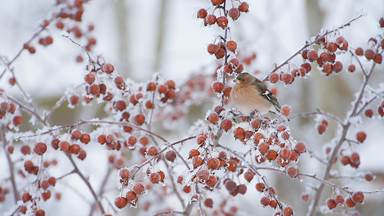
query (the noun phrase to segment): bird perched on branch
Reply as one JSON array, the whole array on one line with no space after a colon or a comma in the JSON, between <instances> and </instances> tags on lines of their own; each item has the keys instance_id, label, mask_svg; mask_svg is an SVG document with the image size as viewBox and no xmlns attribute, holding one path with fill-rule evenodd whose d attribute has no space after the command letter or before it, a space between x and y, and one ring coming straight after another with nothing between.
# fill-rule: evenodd
<instances>
[{"instance_id":1,"label":"bird perched on branch","mask_svg":"<svg viewBox=\"0 0 384 216\"><path fill-rule=\"evenodd\" d=\"M273 112L275 108L276 112L280 112L280 105L277 99L268 88L266 84L260 80L248 73L241 73L235 78L236 83L231 92L230 97L230 104L235 107L244 114L247 115L253 114L255 111L263 115L269 112Z\"/></svg>"}]
</instances>

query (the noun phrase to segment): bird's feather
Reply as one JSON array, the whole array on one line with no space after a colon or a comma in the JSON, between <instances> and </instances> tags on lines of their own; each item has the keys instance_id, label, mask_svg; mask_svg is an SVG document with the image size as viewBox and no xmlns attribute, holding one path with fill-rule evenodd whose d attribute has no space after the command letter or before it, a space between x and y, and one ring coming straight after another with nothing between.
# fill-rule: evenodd
<instances>
[{"instance_id":1,"label":"bird's feather","mask_svg":"<svg viewBox=\"0 0 384 216\"><path fill-rule=\"evenodd\" d=\"M263 82L257 79L255 79L253 83L253 84L259 91L261 95L262 96L266 99L271 103L272 103L276 110L280 112L280 109L281 107L277 99L268 88L266 84Z\"/></svg>"}]
</instances>

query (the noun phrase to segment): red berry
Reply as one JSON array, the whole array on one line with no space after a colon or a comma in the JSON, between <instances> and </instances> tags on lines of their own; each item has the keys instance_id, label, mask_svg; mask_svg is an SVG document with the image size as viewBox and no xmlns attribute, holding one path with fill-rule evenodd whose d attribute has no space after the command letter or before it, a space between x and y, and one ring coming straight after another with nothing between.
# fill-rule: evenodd
<instances>
[{"instance_id":1,"label":"red berry","mask_svg":"<svg viewBox=\"0 0 384 216\"><path fill-rule=\"evenodd\" d=\"M291 111L291 107L287 105L283 105L281 108L281 114L285 116L286 117L288 117L289 116Z\"/></svg>"},{"instance_id":2,"label":"red berry","mask_svg":"<svg viewBox=\"0 0 384 216\"><path fill-rule=\"evenodd\" d=\"M362 143L366 140L367 136L365 132L364 131L360 131L356 134L356 138L358 142Z\"/></svg>"},{"instance_id":3,"label":"red berry","mask_svg":"<svg viewBox=\"0 0 384 216\"><path fill-rule=\"evenodd\" d=\"M213 124L217 124L219 120L219 117L217 113L214 112L210 114L207 119L208 119L209 122Z\"/></svg>"},{"instance_id":4,"label":"red berry","mask_svg":"<svg viewBox=\"0 0 384 216\"><path fill-rule=\"evenodd\" d=\"M247 2L243 2L239 5L238 10L239 8L240 12L245 12L245 13L249 11L249 6Z\"/></svg>"},{"instance_id":5,"label":"red berry","mask_svg":"<svg viewBox=\"0 0 384 216\"><path fill-rule=\"evenodd\" d=\"M125 207L126 206L128 202L126 198L124 197L119 197L115 199L115 206L120 209Z\"/></svg>"},{"instance_id":6,"label":"red berry","mask_svg":"<svg viewBox=\"0 0 384 216\"><path fill-rule=\"evenodd\" d=\"M231 40L229 41L227 41L226 46L228 49L229 50L232 52L235 52L237 48L237 43L235 41Z\"/></svg>"},{"instance_id":7,"label":"red berry","mask_svg":"<svg viewBox=\"0 0 384 216\"><path fill-rule=\"evenodd\" d=\"M356 66L354 64L350 64L348 67L348 71L350 72L354 72L356 70Z\"/></svg>"},{"instance_id":8,"label":"red berry","mask_svg":"<svg viewBox=\"0 0 384 216\"><path fill-rule=\"evenodd\" d=\"M231 8L228 13L228 14L234 21L238 19L240 15L240 10L237 8Z\"/></svg>"},{"instance_id":9,"label":"red berry","mask_svg":"<svg viewBox=\"0 0 384 216\"><path fill-rule=\"evenodd\" d=\"M173 162L174 162L174 161L176 158L176 152L172 150L171 150L167 152L166 151L165 157L168 161Z\"/></svg>"},{"instance_id":10,"label":"red berry","mask_svg":"<svg viewBox=\"0 0 384 216\"><path fill-rule=\"evenodd\" d=\"M337 204L335 200L333 199L328 199L327 201L327 205L329 209L333 209L336 208Z\"/></svg>"},{"instance_id":11,"label":"red berry","mask_svg":"<svg viewBox=\"0 0 384 216\"><path fill-rule=\"evenodd\" d=\"M364 194L361 192L357 192L353 193L351 198L354 203L362 203L364 200Z\"/></svg>"},{"instance_id":12,"label":"red berry","mask_svg":"<svg viewBox=\"0 0 384 216\"><path fill-rule=\"evenodd\" d=\"M43 155L47 150L47 145L44 143L37 143L34 148L34 152L39 155Z\"/></svg>"},{"instance_id":13,"label":"red berry","mask_svg":"<svg viewBox=\"0 0 384 216\"><path fill-rule=\"evenodd\" d=\"M200 8L197 14L197 18L203 19L206 18L207 14L208 16L207 10L206 10L202 8L201 10Z\"/></svg>"},{"instance_id":14,"label":"red berry","mask_svg":"<svg viewBox=\"0 0 384 216\"><path fill-rule=\"evenodd\" d=\"M206 200L205 198L204 205L208 208L212 208L213 206L213 200L211 198L207 198Z\"/></svg>"},{"instance_id":15,"label":"red berry","mask_svg":"<svg viewBox=\"0 0 384 216\"><path fill-rule=\"evenodd\" d=\"M145 120L145 116L142 114L137 114L134 118L135 122L137 125L141 125L144 124Z\"/></svg>"},{"instance_id":16,"label":"red berry","mask_svg":"<svg viewBox=\"0 0 384 216\"><path fill-rule=\"evenodd\" d=\"M108 74L110 74L114 72L114 66L112 64L106 63L108 64L104 64L102 67L102 71Z\"/></svg>"},{"instance_id":17,"label":"red berry","mask_svg":"<svg viewBox=\"0 0 384 216\"><path fill-rule=\"evenodd\" d=\"M232 121L228 119L225 119L221 122L220 127L226 132L232 128Z\"/></svg>"},{"instance_id":18,"label":"red berry","mask_svg":"<svg viewBox=\"0 0 384 216\"><path fill-rule=\"evenodd\" d=\"M218 25L219 26L224 29L226 28L228 24L228 20L227 17L223 16L219 16L221 17L218 17L216 21Z\"/></svg>"},{"instance_id":19,"label":"red berry","mask_svg":"<svg viewBox=\"0 0 384 216\"><path fill-rule=\"evenodd\" d=\"M355 54L358 56L363 56L364 55L364 51L363 48L359 47L357 49L356 47Z\"/></svg>"},{"instance_id":20,"label":"red berry","mask_svg":"<svg viewBox=\"0 0 384 216\"><path fill-rule=\"evenodd\" d=\"M290 167L287 169L287 173L290 177L294 178L297 177L299 173L297 168L295 167Z\"/></svg>"},{"instance_id":21,"label":"red berry","mask_svg":"<svg viewBox=\"0 0 384 216\"><path fill-rule=\"evenodd\" d=\"M304 143L300 142L296 144L295 147L295 151L301 154L302 153L304 153L306 151L306 147Z\"/></svg>"}]
</instances>

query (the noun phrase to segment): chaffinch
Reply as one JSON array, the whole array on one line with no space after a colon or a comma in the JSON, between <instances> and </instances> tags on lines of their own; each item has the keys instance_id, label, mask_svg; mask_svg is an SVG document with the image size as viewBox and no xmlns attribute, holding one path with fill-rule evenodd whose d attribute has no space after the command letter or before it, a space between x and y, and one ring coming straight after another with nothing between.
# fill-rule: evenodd
<instances>
[{"instance_id":1,"label":"chaffinch","mask_svg":"<svg viewBox=\"0 0 384 216\"><path fill-rule=\"evenodd\" d=\"M273 112L273 108L280 113L280 105L277 99L268 88L266 84L260 80L248 73L241 73L235 79L236 83L231 92L230 97L230 104L246 115L250 115L256 111L263 115L269 112Z\"/></svg>"}]
</instances>

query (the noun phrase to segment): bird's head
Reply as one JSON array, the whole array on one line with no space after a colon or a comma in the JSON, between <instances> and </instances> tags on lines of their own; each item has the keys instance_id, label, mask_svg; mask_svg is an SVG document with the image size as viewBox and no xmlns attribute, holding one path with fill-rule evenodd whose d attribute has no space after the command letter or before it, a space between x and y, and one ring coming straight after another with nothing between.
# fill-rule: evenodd
<instances>
[{"instance_id":1,"label":"bird's head","mask_svg":"<svg viewBox=\"0 0 384 216\"><path fill-rule=\"evenodd\" d=\"M245 72L244 73L240 73L236 78L236 80L235 80L237 84L241 84L244 85L253 83L256 78L250 74Z\"/></svg>"}]
</instances>

